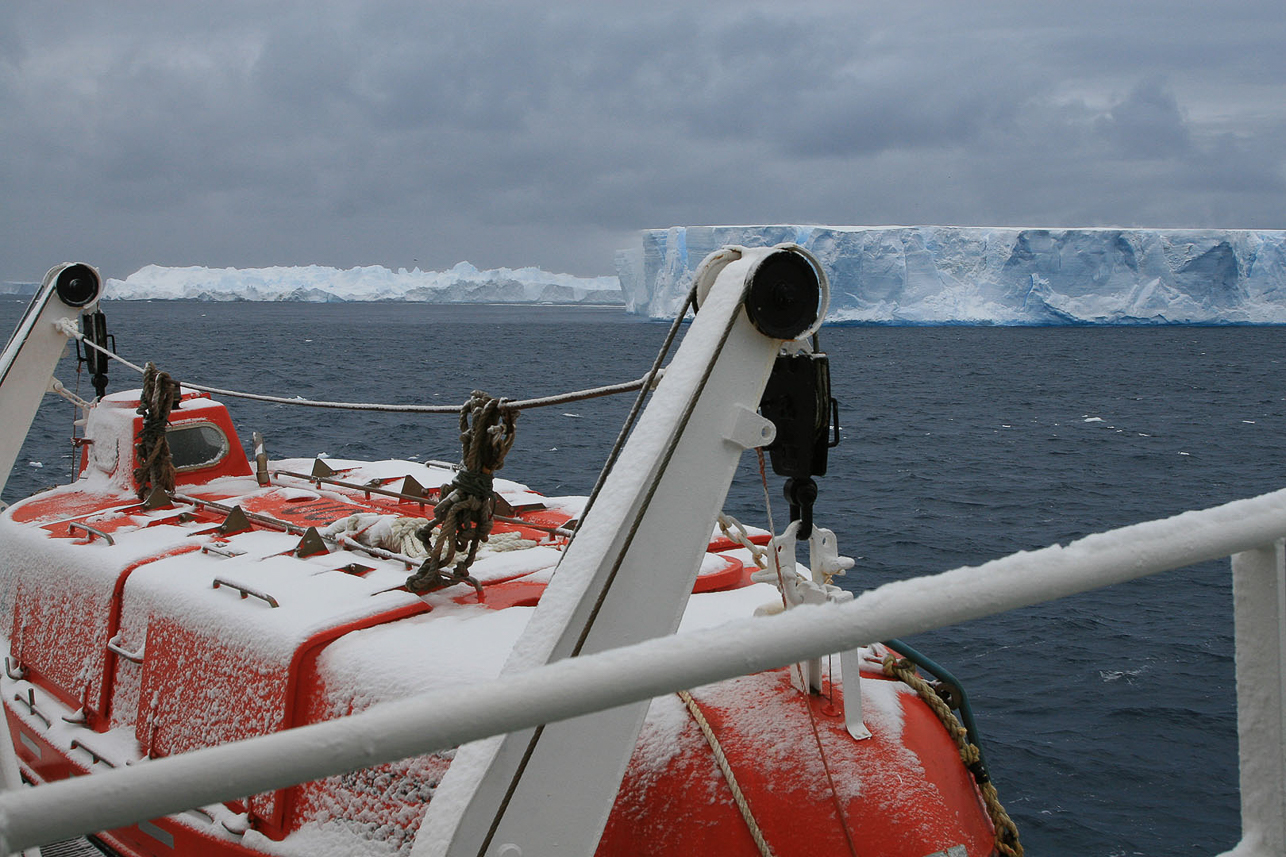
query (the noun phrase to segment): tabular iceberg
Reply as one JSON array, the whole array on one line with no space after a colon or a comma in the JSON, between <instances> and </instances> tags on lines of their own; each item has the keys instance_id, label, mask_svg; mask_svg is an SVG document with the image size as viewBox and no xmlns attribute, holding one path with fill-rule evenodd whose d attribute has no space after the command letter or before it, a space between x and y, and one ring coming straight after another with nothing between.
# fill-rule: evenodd
<instances>
[{"instance_id":1,"label":"tabular iceberg","mask_svg":"<svg viewBox=\"0 0 1286 857\"><path fill-rule=\"evenodd\" d=\"M399 269L395 272L382 266L364 266L345 270L317 265L239 269L225 268L146 266L125 279L107 279L106 297L121 299L174 299L329 302L383 300L440 303L489 303L622 304L616 277L585 278L549 272L536 268L480 270L465 261L444 272Z\"/></svg>"},{"instance_id":2,"label":"tabular iceberg","mask_svg":"<svg viewBox=\"0 0 1286 857\"><path fill-rule=\"evenodd\" d=\"M831 321L894 324L985 324L1010 325L1105 324L1286 324L1286 231L1181 229L1055 229L992 227L847 227L776 225L756 226L677 227L643 231L640 246L617 253L617 268L628 311L656 318L673 317L689 291L696 266L710 252L730 243L754 247L794 241L817 255L831 279Z\"/></svg>"}]
</instances>

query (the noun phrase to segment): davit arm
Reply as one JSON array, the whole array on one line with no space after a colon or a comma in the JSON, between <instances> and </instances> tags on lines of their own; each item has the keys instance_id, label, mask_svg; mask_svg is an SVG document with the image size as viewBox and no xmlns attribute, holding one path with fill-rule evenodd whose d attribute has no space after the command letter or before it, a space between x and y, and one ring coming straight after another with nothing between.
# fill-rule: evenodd
<instances>
[{"instance_id":1,"label":"davit arm","mask_svg":"<svg viewBox=\"0 0 1286 857\"><path fill-rule=\"evenodd\" d=\"M819 327L828 303L826 281L820 265L800 247L785 245L773 248L726 248L705 260L697 274L698 314L563 559L504 670L510 673L675 632L742 451L772 442L775 427L755 412L778 353L791 343L802 343ZM523 855L593 855L649 706L645 701L460 747L431 804L412 851L414 857L519 857Z\"/></svg>"},{"instance_id":2,"label":"davit arm","mask_svg":"<svg viewBox=\"0 0 1286 857\"><path fill-rule=\"evenodd\" d=\"M75 324L78 314L94 311L101 293L101 277L93 267L79 263L64 263L50 270L0 356L0 414L4 428L0 433L0 490L3 490L44 394L48 389L58 361L65 351L68 339L59 329L60 322Z\"/></svg>"}]
</instances>

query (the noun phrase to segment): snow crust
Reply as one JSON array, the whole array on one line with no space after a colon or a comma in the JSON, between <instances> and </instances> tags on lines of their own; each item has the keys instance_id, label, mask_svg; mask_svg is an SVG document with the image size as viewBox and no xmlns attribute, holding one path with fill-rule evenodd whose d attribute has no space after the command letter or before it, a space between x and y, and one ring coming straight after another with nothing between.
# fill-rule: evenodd
<instances>
[{"instance_id":1,"label":"snow crust","mask_svg":"<svg viewBox=\"0 0 1286 857\"><path fill-rule=\"evenodd\" d=\"M169 299L332 302L357 301L399 301L441 303L485 303L622 304L617 277L585 277L549 272L533 267L480 270L468 262L461 262L444 272L399 269L394 271L382 266L363 266L346 269L318 266L247 268L168 267L149 265L121 280L108 278L104 295L118 299Z\"/></svg>"},{"instance_id":2,"label":"snow crust","mask_svg":"<svg viewBox=\"0 0 1286 857\"><path fill-rule=\"evenodd\" d=\"M709 253L729 244L757 247L795 241L813 253L827 270L831 285L830 321L893 324L993 324L997 325L1286 323L1286 232L1270 230L1125 229L1049 229L1006 227L750 226L676 227L643 231L639 245L617 253L617 268L628 311L654 318L672 318L690 289L696 268Z\"/></svg>"}]
</instances>

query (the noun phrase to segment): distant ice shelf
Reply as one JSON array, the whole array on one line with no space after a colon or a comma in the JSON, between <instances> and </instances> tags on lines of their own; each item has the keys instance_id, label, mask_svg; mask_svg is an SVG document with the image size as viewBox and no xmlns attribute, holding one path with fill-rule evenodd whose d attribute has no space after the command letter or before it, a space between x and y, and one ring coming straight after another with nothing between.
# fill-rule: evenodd
<instances>
[{"instance_id":1,"label":"distant ice shelf","mask_svg":"<svg viewBox=\"0 0 1286 857\"><path fill-rule=\"evenodd\" d=\"M1058 325L1071 324L1286 324L1286 232L1274 230L966 227L855 227L774 225L752 226L676 227L643 231L639 245L617 253L616 265L628 311L656 318L672 318L688 294L696 266L710 252L728 244L755 247L795 241L816 255L830 275L832 321L910 325L921 324Z\"/></svg>"},{"instance_id":2,"label":"distant ice shelf","mask_svg":"<svg viewBox=\"0 0 1286 857\"><path fill-rule=\"evenodd\" d=\"M622 305L623 301L616 277L585 278L533 268L480 270L466 261L444 272L399 269L394 271L382 266L367 266L345 269L317 266L246 268L167 267L148 265L124 279L107 279L106 297L121 299L166 299L334 302L359 301L394 301L444 303L529 303Z\"/></svg>"}]
</instances>

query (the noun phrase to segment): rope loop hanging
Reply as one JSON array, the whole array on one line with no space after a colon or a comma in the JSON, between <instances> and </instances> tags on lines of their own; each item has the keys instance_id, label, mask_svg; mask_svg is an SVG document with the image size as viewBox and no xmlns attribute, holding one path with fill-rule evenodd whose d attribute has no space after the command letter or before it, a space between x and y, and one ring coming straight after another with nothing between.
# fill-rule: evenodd
<instances>
[{"instance_id":1,"label":"rope loop hanging","mask_svg":"<svg viewBox=\"0 0 1286 857\"><path fill-rule=\"evenodd\" d=\"M138 497L143 500L157 490L168 496L174 492L176 473L166 435L169 415L180 395L180 385L165 372L159 370L150 361L145 368L140 405L137 412L143 416L143 424L136 438L137 459L139 463L134 474Z\"/></svg>"},{"instance_id":2,"label":"rope loop hanging","mask_svg":"<svg viewBox=\"0 0 1286 857\"><path fill-rule=\"evenodd\" d=\"M474 391L460 410L460 438L462 446L462 467L435 507L433 521L416 532L428 551L428 557L420 568L407 579L407 587L411 592L424 593L462 582L469 582L481 594L481 585L468 574L481 543L487 541L493 525L495 502L493 476L503 465L505 457L514 442L516 421L519 411L504 400L494 398L481 391Z\"/></svg>"}]
</instances>

